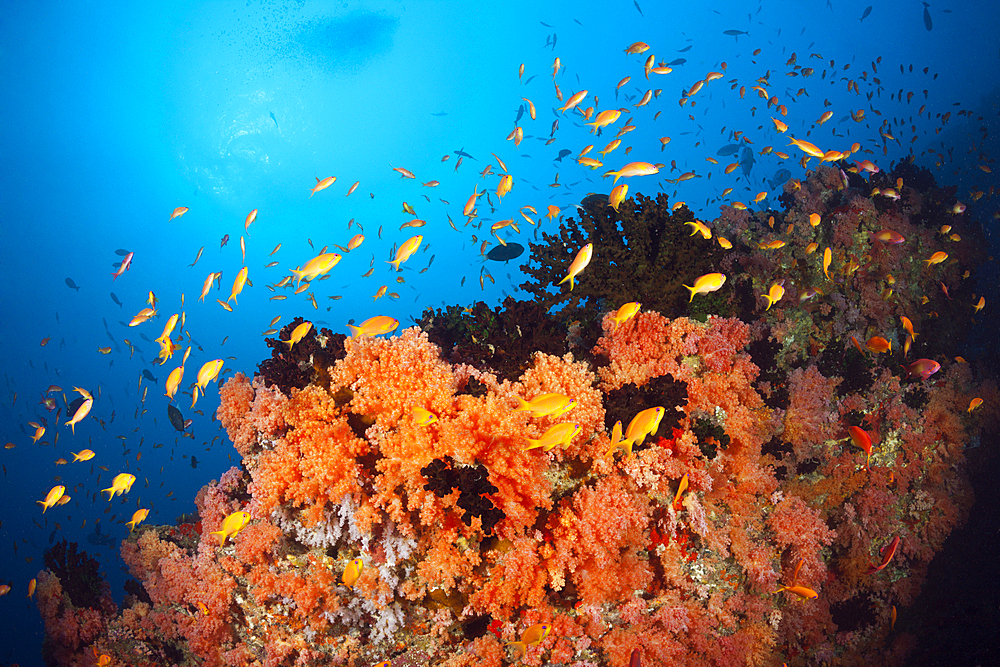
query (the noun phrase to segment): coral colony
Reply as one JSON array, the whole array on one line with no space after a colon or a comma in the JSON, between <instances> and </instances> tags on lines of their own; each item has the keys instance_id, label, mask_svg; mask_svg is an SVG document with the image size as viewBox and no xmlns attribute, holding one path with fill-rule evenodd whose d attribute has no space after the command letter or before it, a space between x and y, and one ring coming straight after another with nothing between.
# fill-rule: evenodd
<instances>
[{"instance_id":1,"label":"coral colony","mask_svg":"<svg viewBox=\"0 0 1000 667\"><path fill-rule=\"evenodd\" d=\"M887 664L902 662L916 639L893 626L918 594L930 561L973 502L963 452L997 410L997 392L948 347L972 326L974 297L962 275L981 261L974 243L948 243L939 229L945 223L970 240L977 231L951 214L955 193L937 187L929 174L904 161L893 171L862 175L824 166L784 185L783 212L728 207L700 233L690 210L637 194L614 209L597 196L531 249L526 290L535 300L426 311L420 325L378 337L347 337L293 322L268 342L273 352L252 378L239 373L224 384L217 416L243 460L197 494L197 513L174 526L137 525L120 550L133 578L124 607L119 610L87 559L63 545L38 578L37 600L46 624L48 658L61 665L425 665L495 667L502 665L799 665L855 661L876 651ZM565 250L590 243L596 260L576 277L575 289L555 288L572 260ZM693 279L716 272L729 278L722 289L694 294ZM948 261L929 261L944 246Z\"/></svg>"}]
</instances>

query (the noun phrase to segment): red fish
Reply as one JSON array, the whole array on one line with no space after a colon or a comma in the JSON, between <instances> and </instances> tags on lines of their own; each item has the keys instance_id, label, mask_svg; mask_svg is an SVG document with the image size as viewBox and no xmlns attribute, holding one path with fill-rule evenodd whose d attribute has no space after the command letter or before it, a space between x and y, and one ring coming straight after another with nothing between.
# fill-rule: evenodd
<instances>
[{"instance_id":1,"label":"red fish","mask_svg":"<svg viewBox=\"0 0 1000 667\"><path fill-rule=\"evenodd\" d=\"M885 568L892 559L898 548L900 542L900 538L897 534L888 545L883 548L881 552L882 556L882 561L878 566L872 565L869 570L866 571L866 575L870 575Z\"/></svg>"},{"instance_id":2,"label":"red fish","mask_svg":"<svg viewBox=\"0 0 1000 667\"><path fill-rule=\"evenodd\" d=\"M872 443L869 434L862 428L855 426L850 426L848 429L851 439L854 445L863 450L866 454L866 468L869 468L870 457L872 453Z\"/></svg>"},{"instance_id":3,"label":"red fish","mask_svg":"<svg viewBox=\"0 0 1000 667\"><path fill-rule=\"evenodd\" d=\"M918 377L922 380L926 380L932 375L940 370L941 366L938 362L928 359L918 359L905 367L907 374L907 378L911 379Z\"/></svg>"},{"instance_id":4,"label":"red fish","mask_svg":"<svg viewBox=\"0 0 1000 667\"><path fill-rule=\"evenodd\" d=\"M906 241L904 236L892 230L884 229L876 233L872 233L873 239L886 244L900 244Z\"/></svg>"},{"instance_id":5,"label":"red fish","mask_svg":"<svg viewBox=\"0 0 1000 667\"><path fill-rule=\"evenodd\" d=\"M118 271L111 274L114 280L119 276L129 269L133 258L134 252L129 252L122 261Z\"/></svg>"}]
</instances>

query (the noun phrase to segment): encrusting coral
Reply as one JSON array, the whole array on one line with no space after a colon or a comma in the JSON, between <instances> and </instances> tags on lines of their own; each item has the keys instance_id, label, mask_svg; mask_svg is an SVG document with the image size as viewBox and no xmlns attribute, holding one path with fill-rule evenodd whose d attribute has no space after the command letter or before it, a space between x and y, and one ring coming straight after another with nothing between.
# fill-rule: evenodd
<instances>
[{"instance_id":1,"label":"encrusting coral","mask_svg":"<svg viewBox=\"0 0 1000 667\"><path fill-rule=\"evenodd\" d=\"M859 184L823 167L785 196L790 253L780 256L750 243L767 223L748 211L725 211L712 225L733 239L733 253L687 247L689 211L668 212L665 198L629 200L618 215L609 207L589 208L560 237L572 247L588 237L627 267L591 266L561 313L508 301L498 309L428 311L422 324L388 338L351 339L314 331L290 350L279 344L253 380L238 372L222 386L218 417L243 461L198 493L198 520L174 527L142 524L122 543L122 557L140 583L123 611L104 603L82 613L54 573L39 575L38 601L57 652L70 664L90 664L95 651L127 664L281 665L492 665L513 662L516 642L537 623L549 628L525 646L524 664L625 667L637 649L643 664L735 665L850 663L882 646L893 662L902 662L913 638L888 626L889 610L912 603L931 559L973 500L964 470L966 446L983 435L980 419L965 410L972 395L985 398L979 414L997 414L997 389L977 382L971 365L948 360L913 286L881 301L882 266L900 259L866 234L888 223L930 244L925 228L942 204L909 193L902 204L866 197ZM898 340L900 314L918 325L920 354L941 359L943 368L928 381L861 347L876 331ZM712 296L718 315L700 316L680 282L725 265L744 268L730 290ZM546 252L535 252L535 291L545 306L567 299L549 290L566 265L554 242ZM807 218L813 211L832 221L821 242L835 247L833 280L798 248L816 238ZM642 443L613 443L614 425L660 407L663 415ZM537 414L518 405L547 394L563 394L576 402L566 414ZM660 301L619 324L609 310L655 287ZM575 424L570 439L549 449L526 447L556 425ZM786 297L766 311L755 297L779 276L787 277ZM217 533L230 513L249 511L249 523L226 541ZM895 269L897 281L925 287L931 278L911 264ZM851 440L848 426L863 430L872 440L871 458ZM513 313L527 309L537 321L518 331ZM800 292L821 283L823 294L799 301ZM933 280L958 280L950 265ZM349 578L344 573L360 557L363 566ZM880 569L886 546L899 545Z\"/></svg>"}]
</instances>

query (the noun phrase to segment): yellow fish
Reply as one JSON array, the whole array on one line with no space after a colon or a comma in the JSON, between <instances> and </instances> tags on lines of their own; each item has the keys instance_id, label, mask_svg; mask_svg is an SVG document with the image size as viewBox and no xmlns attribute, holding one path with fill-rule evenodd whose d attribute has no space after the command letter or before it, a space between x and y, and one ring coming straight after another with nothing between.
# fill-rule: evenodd
<instances>
[{"instance_id":1,"label":"yellow fish","mask_svg":"<svg viewBox=\"0 0 1000 667\"><path fill-rule=\"evenodd\" d=\"M234 281L230 296L227 300L227 304L231 300L237 303L236 298L242 291L247 281L248 275L248 267L244 265L238 273L236 278Z\"/></svg>"},{"instance_id":2,"label":"yellow fish","mask_svg":"<svg viewBox=\"0 0 1000 667\"><path fill-rule=\"evenodd\" d=\"M184 369L183 365L172 370L167 379L165 385L166 392L165 395L171 402L175 396L184 374Z\"/></svg>"},{"instance_id":3,"label":"yellow fish","mask_svg":"<svg viewBox=\"0 0 1000 667\"><path fill-rule=\"evenodd\" d=\"M144 323L157 314L153 308L145 308L133 317L128 326L132 327Z\"/></svg>"},{"instance_id":4,"label":"yellow fish","mask_svg":"<svg viewBox=\"0 0 1000 667\"><path fill-rule=\"evenodd\" d=\"M149 513L149 509L137 509L132 516L132 520L126 523L129 527L131 533L137 525L145 519L146 519Z\"/></svg>"},{"instance_id":5,"label":"yellow fish","mask_svg":"<svg viewBox=\"0 0 1000 667\"><path fill-rule=\"evenodd\" d=\"M290 351L294 344L300 341L312 329L312 322L304 322L295 327L288 341L280 341L288 344Z\"/></svg>"},{"instance_id":6,"label":"yellow fish","mask_svg":"<svg viewBox=\"0 0 1000 667\"><path fill-rule=\"evenodd\" d=\"M197 387L200 388L203 394L209 383L216 379L224 363L223 359L218 359L204 363L197 375Z\"/></svg>"},{"instance_id":7,"label":"yellow fish","mask_svg":"<svg viewBox=\"0 0 1000 667\"><path fill-rule=\"evenodd\" d=\"M311 193L310 198L317 192L325 189L332 185L336 181L336 177L327 177L322 180L315 176L317 182L315 187L311 188Z\"/></svg>"},{"instance_id":8,"label":"yellow fish","mask_svg":"<svg viewBox=\"0 0 1000 667\"><path fill-rule=\"evenodd\" d=\"M926 264L929 268L929 266L941 263L948 259L948 254L943 251L938 251L933 254L929 259L923 260Z\"/></svg>"},{"instance_id":9,"label":"yellow fish","mask_svg":"<svg viewBox=\"0 0 1000 667\"><path fill-rule=\"evenodd\" d=\"M224 521L221 530L217 531L213 531L209 534L216 534L221 535L221 539L220 546L225 545L227 538L231 536L235 537L246 525L250 519L250 513L243 511L237 511L227 516Z\"/></svg>"},{"instance_id":10,"label":"yellow fish","mask_svg":"<svg viewBox=\"0 0 1000 667\"><path fill-rule=\"evenodd\" d=\"M162 345L165 341L169 341L173 331L179 319L179 314L174 313L167 321L160 336L154 340Z\"/></svg>"},{"instance_id":11,"label":"yellow fish","mask_svg":"<svg viewBox=\"0 0 1000 667\"><path fill-rule=\"evenodd\" d=\"M631 421L625 432L625 438L631 442L633 446L642 444L647 435L654 435L665 412L665 408L661 406L645 409L637 414Z\"/></svg>"},{"instance_id":12,"label":"yellow fish","mask_svg":"<svg viewBox=\"0 0 1000 667\"><path fill-rule=\"evenodd\" d=\"M641 303L637 302L630 302L623 305L614 313L613 318L616 328L621 324L627 321L636 315L641 308Z\"/></svg>"},{"instance_id":13,"label":"yellow fish","mask_svg":"<svg viewBox=\"0 0 1000 667\"><path fill-rule=\"evenodd\" d=\"M363 569L364 563L362 558L358 557L350 561L346 567L342 575L342 583L350 588L352 588L359 578Z\"/></svg>"},{"instance_id":14,"label":"yellow fish","mask_svg":"<svg viewBox=\"0 0 1000 667\"><path fill-rule=\"evenodd\" d=\"M658 173L659 168L651 163L643 162L633 162L627 164L617 171L608 172L605 176L611 175L615 176L613 183L617 183L618 179L624 177L641 176L650 175Z\"/></svg>"},{"instance_id":15,"label":"yellow fish","mask_svg":"<svg viewBox=\"0 0 1000 667\"><path fill-rule=\"evenodd\" d=\"M683 223L686 225L690 225L694 230L690 236L693 236L700 233L705 240L712 238L712 231L705 224L696 220Z\"/></svg>"},{"instance_id":16,"label":"yellow fish","mask_svg":"<svg viewBox=\"0 0 1000 667\"><path fill-rule=\"evenodd\" d=\"M84 419L90 411L94 400L88 396L77 409L75 413L71 419L64 424L66 425L70 425L73 433L75 436L75 424L78 423Z\"/></svg>"},{"instance_id":17,"label":"yellow fish","mask_svg":"<svg viewBox=\"0 0 1000 667\"><path fill-rule=\"evenodd\" d=\"M109 492L109 502L114 496L129 492L132 485L136 479L134 475L126 473L122 473L114 477L111 488L103 489L102 492Z\"/></svg>"},{"instance_id":18,"label":"yellow fish","mask_svg":"<svg viewBox=\"0 0 1000 667\"><path fill-rule=\"evenodd\" d=\"M573 437L579 433L581 426L577 423L572 423L566 422L551 426L543 435L540 439L535 440L526 438L530 444L523 449L527 450L540 447L545 451L549 451L559 444L565 449L569 444Z\"/></svg>"},{"instance_id":19,"label":"yellow fish","mask_svg":"<svg viewBox=\"0 0 1000 667\"><path fill-rule=\"evenodd\" d=\"M609 195L609 205L617 211L618 207L627 195L628 190L628 186L625 182L614 187Z\"/></svg>"},{"instance_id":20,"label":"yellow fish","mask_svg":"<svg viewBox=\"0 0 1000 667\"><path fill-rule=\"evenodd\" d=\"M88 449L84 449L78 453L73 453L74 458L73 461L86 461L94 458L95 454L92 450Z\"/></svg>"},{"instance_id":21,"label":"yellow fish","mask_svg":"<svg viewBox=\"0 0 1000 667\"><path fill-rule=\"evenodd\" d=\"M593 252L593 243L588 243L579 250L575 258L569 267L567 276L558 283L560 285L568 280L570 284L570 290L573 291L575 277L588 265L591 260Z\"/></svg>"},{"instance_id":22,"label":"yellow fish","mask_svg":"<svg viewBox=\"0 0 1000 667\"><path fill-rule=\"evenodd\" d=\"M418 249L422 241L422 235L416 235L403 243L397 250L394 260L386 262L393 265L394 269L399 272L399 265L408 260Z\"/></svg>"},{"instance_id":23,"label":"yellow fish","mask_svg":"<svg viewBox=\"0 0 1000 667\"><path fill-rule=\"evenodd\" d=\"M392 332L398 327L398 320L388 316L375 316L363 322L360 326L356 326L348 324L347 326L351 331L354 339L379 335Z\"/></svg>"},{"instance_id":24,"label":"yellow fish","mask_svg":"<svg viewBox=\"0 0 1000 667\"><path fill-rule=\"evenodd\" d=\"M56 505L63 496L65 492L65 486L59 485L51 488L44 501L35 501L43 505L43 515L47 509Z\"/></svg>"},{"instance_id":25,"label":"yellow fish","mask_svg":"<svg viewBox=\"0 0 1000 667\"><path fill-rule=\"evenodd\" d=\"M566 413L574 407L576 402L574 399L559 393L551 393L542 395L536 397L529 402L515 396L518 402L518 406L514 411L528 411L537 417L548 416L556 417Z\"/></svg>"},{"instance_id":26,"label":"yellow fish","mask_svg":"<svg viewBox=\"0 0 1000 667\"><path fill-rule=\"evenodd\" d=\"M618 420L613 428L611 438L611 444L605 456L611 456L616 449L620 448L624 450L627 456L631 454L632 445L631 441L623 438L623 430L621 420Z\"/></svg>"},{"instance_id":27,"label":"yellow fish","mask_svg":"<svg viewBox=\"0 0 1000 667\"><path fill-rule=\"evenodd\" d=\"M297 286L303 279L312 280L329 272L341 260L341 255L334 253L322 253L308 262L303 269L290 270L297 280Z\"/></svg>"},{"instance_id":28,"label":"yellow fish","mask_svg":"<svg viewBox=\"0 0 1000 667\"><path fill-rule=\"evenodd\" d=\"M524 656L528 646L534 646L539 644L547 637L551 630L551 625L540 623L531 626L523 632L519 641L509 642L505 645L512 647L516 653L515 660L521 660Z\"/></svg>"},{"instance_id":29,"label":"yellow fish","mask_svg":"<svg viewBox=\"0 0 1000 667\"><path fill-rule=\"evenodd\" d=\"M716 291L722 287L726 280L726 276L721 273L710 273L700 277L695 281L694 286L683 285L691 292L689 302L693 301L694 294L705 294Z\"/></svg>"},{"instance_id":30,"label":"yellow fish","mask_svg":"<svg viewBox=\"0 0 1000 667\"><path fill-rule=\"evenodd\" d=\"M414 407L411 413L414 419L415 424L424 426L429 425L438 421L437 415L421 407Z\"/></svg>"},{"instance_id":31,"label":"yellow fish","mask_svg":"<svg viewBox=\"0 0 1000 667\"><path fill-rule=\"evenodd\" d=\"M783 297L785 291L783 286L779 281L771 284L768 294L762 296L769 302L765 310L769 310L769 308Z\"/></svg>"}]
</instances>

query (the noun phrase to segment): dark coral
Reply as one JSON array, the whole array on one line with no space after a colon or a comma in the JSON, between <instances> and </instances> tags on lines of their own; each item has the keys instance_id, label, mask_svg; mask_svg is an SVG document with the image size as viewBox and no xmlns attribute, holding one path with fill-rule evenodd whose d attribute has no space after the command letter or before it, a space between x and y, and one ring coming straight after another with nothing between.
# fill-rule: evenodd
<instances>
[{"instance_id":1,"label":"dark coral","mask_svg":"<svg viewBox=\"0 0 1000 667\"><path fill-rule=\"evenodd\" d=\"M546 309L555 309L585 323L600 313L632 301L641 301L645 309L675 316L690 314L689 291L682 285L696 276L720 270L722 250L714 241L690 237L691 229L683 223L695 220L693 213L685 206L671 212L666 194L659 193L654 200L639 194L621 203L617 211L609 206L588 206L578 210L579 219L565 218L557 234L542 233L543 244L530 244L530 261L521 268L532 280L520 286ZM589 242L594 244L593 259L576 281L575 287L571 292L567 285L556 286L567 274L567 270L577 251Z\"/></svg>"},{"instance_id":2,"label":"dark coral","mask_svg":"<svg viewBox=\"0 0 1000 667\"><path fill-rule=\"evenodd\" d=\"M787 409L789 398L789 390L787 384L787 373L779 363L779 355L781 351L781 345L766 335L749 343L747 350L753 362L760 370L757 380L758 385L762 383L769 383L770 391L764 393L764 401L769 407L777 409Z\"/></svg>"},{"instance_id":3,"label":"dark coral","mask_svg":"<svg viewBox=\"0 0 1000 667\"><path fill-rule=\"evenodd\" d=\"M705 458L710 460L714 459L720 447L724 449L728 448L731 440L722 426L711 420L702 418L696 420L692 425L691 429L698 439L697 444L702 454Z\"/></svg>"},{"instance_id":4,"label":"dark coral","mask_svg":"<svg viewBox=\"0 0 1000 667\"><path fill-rule=\"evenodd\" d=\"M817 362L817 369L826 377L840 376L842 380L837 386L837 396L842 397L856 393L864 394L870 390L874 383L875 377L873 372L875 365L873 361L859 351L851 344L846 344L841 340L834 340L827 345Z\"/></svg>"},{"instance_id":5,"label":"dark coral","mask_svg":"<svg viewBox=\"0 0 1000 667\"><path fill-rule=\"evenodd\" d=\"M517 301L507 296L501 307L490 309L484 302L478 302L471 307L448 306L443 310L430 308L425 311L419 323L431 341L441 347L445 357L454 363L461 362L492 371L501 379L516 380L531 364L531 357L536 351L561 356L567 351L567 323L552 317L542 305L534 301ZM596 330L593 335L596 342Z\"/></svg>"},{"instance_id":6,"label":"dark coral","mask_svg":"<svg viewBox=\"0 0 1000 667\"><path fill-rule=\"evenodd\" d=\"M75 543L64 539L45 551L44 560L47 568L58 577L64 592L68 594L73 605L78 608L89 607L100 609L103 579L99 571L99 562L92 558Z\"/></svg>"},{"instance_id":7,"label":"dark coral","mask_svg":"<svg viewBox=\"0 0 1000 667\"><path fill-rule=\"evenodd\" d=\"M627 427L631 419L641 411L652 407L663 406L666 410L657 430L658 433L669 433L679 426L683 413L675 409L687 405L687 382L675 380L670 374L655 378L640 387L632 383L625 384L619 389L608 392L605 401L605 423L609 432L617 421L622 421L623 428ZM636 449L648 446L651 441L647 439L646 443Z\"/></svg>"},{"instance_id":8,"label":"dark coral","mask_svg":"<svg viewBox=\"0 0 1000 667\"><path fill-rule=\"evenodd\" d=\"M290 395L291 388L302 389L327 372L328 368L337 360L345 356L344 343L346 336L334 333L328 329L322 329L318 332L314 327L297 343L289 350L287 342L296 326L306 321L301 317L297 317L280 330L277 338L266 338L265 343L272 351L271 358L258 363L258 372L267 387L276 386L283 394Z\"/></svg>"},{"instance_id":9,"label":"dark coral","mask_svg":"<svg viewBox=\"0 0 1000 667\"><path fill-rule=\"evenodd\" d=\"M485 535L491 535L496 524L505 516L487 496L499 492L498 488L491 484L488 479L488 470L481 464L473 466L457 466L451 457L433 460L420 471L428 480L423 489L431 491L438 497L444 497L450 494L454 489L458 489L460 494L456 504L464 511L462 522L469 526L473 517L480 517Z\"/></svg>"}]
</instances>

